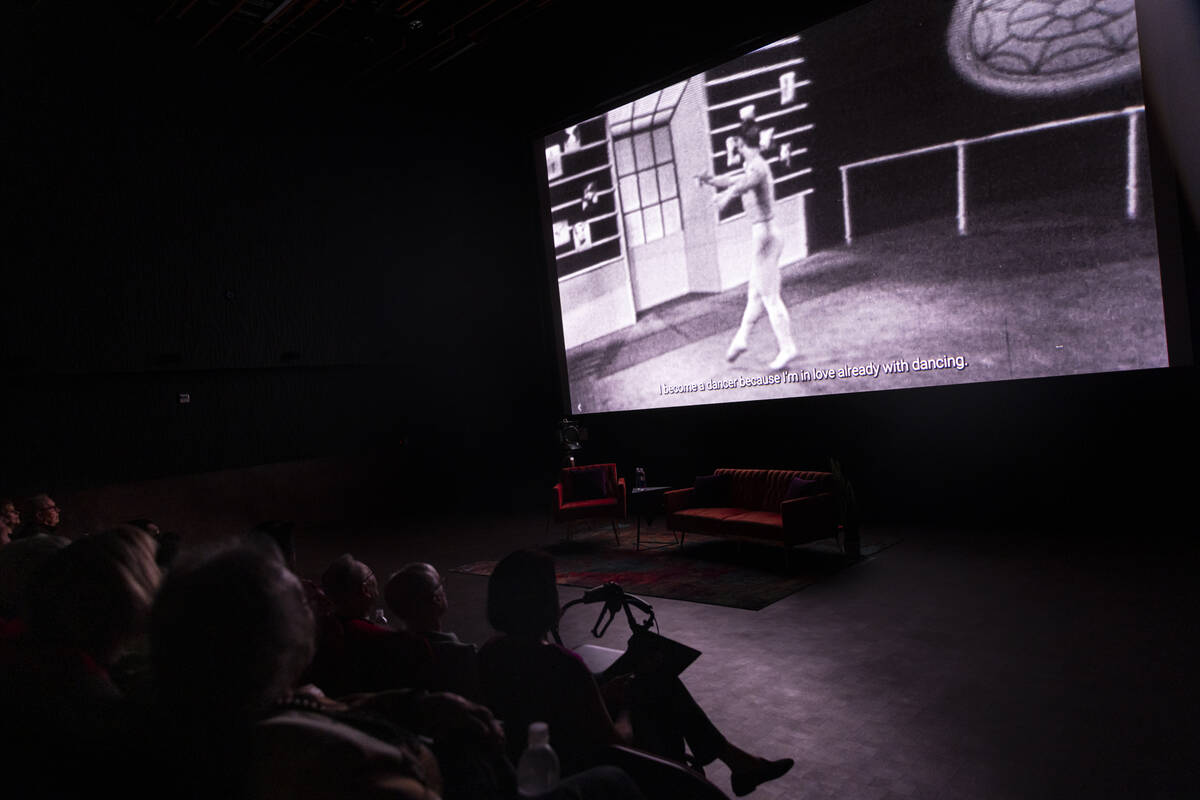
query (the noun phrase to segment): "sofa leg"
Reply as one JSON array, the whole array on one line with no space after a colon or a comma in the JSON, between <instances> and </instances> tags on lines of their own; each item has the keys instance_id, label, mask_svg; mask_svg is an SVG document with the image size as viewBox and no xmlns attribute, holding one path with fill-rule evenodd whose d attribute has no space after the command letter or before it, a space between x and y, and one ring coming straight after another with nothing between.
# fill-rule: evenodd
<instances>
[{"instance_id":1,"label":"sofa leg","mask_svg":"<svg viewBox=\"0 0 1200 800\"><path fill-rule=\"evenodd\" d=\"M618 545L620 544L619 533L617 523L614 518L611 523L614 536Z\"/></svg>"}]
</instances>

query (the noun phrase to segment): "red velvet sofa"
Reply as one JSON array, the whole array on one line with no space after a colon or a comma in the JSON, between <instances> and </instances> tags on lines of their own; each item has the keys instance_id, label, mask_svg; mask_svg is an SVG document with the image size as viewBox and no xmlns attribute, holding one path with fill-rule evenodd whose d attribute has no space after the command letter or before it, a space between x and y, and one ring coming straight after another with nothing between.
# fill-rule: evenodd
<instances>
[{"instance_id":1,"label":"red velvet sofa","mask_svg":"<svg viewBox=\"0 0 1200 800\"><path fill-rule=\"evenodd\" d=\"M815 471L751 469L717 469L713 475L724 488L717 492L703 490L697 495L697 487L668 491L665 496L668 528L684 536L687 532L731 538L777 542L787 547L818 540L838 537L838 516L833 473ZM799 489L804 495L788 499L789 491L797 491L792 482L797 478L814 482ZM701 504L706 498L710 502L716 499L716 505Z\"/></svg>"}]
</instances>

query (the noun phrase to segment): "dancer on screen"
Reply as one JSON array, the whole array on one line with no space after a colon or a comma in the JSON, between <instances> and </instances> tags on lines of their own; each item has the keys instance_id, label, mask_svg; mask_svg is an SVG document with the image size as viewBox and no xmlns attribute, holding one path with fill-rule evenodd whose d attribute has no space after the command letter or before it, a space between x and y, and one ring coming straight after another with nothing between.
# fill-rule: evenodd
<instances>
[{"instance_id":1,"label":"dancer on screen","mask_svg":"<svg viewBox=\"0 0 1200 800\"><path fill-rule=\"evenodd\" d=\"M789 314L780 296L781 280L779 261L783 243L773 222L774 192L772 176L768 165L761 155L761 130L754 118L752 106L741 109L742 122L734 139L744 165L743 173L733 176L713 176L707 172L696 177L699 181L721 190L713 201L722 210L736 196L741 196L745 210L751 222L751 235L754 255L748 283L748 297L741 323L728 348L726 360L732 362L747 350L750 330L765 308L779 348L778 356L769 364L771 369L783 369L798 353L792 337Z\"/></svg>"}]
</instances>

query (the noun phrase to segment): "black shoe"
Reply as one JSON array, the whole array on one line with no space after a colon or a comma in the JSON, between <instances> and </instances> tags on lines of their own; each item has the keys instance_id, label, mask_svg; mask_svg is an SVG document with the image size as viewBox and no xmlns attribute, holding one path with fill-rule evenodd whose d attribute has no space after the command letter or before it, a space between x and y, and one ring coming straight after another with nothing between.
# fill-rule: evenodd
<instances>
[{"instance_id":1,"label":"black shoe","mask_svg":"<svg viewBox=\"0 0 1200 800\"><path fill-rule=\"evenodd\" d=\"M794 765L793 759L787 758L773 761L765 761L758 767L731 774L731 783L734 794L739 797L746 795L754 791L761 784L779 778L788 772Z\"/></svg>"}]
</instances>

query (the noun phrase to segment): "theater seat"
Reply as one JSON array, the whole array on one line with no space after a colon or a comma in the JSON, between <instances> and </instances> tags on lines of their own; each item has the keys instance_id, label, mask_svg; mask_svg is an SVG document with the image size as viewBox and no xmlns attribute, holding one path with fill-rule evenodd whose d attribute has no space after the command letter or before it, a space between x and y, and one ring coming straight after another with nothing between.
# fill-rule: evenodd
<instances>
[{"instance_id":1,"label":"theater seat","mask_svg":"<svg viewBox=\"0 0 1200 800\"><path fill-rule=\"evenodd\" d=\"M596 757L596 763L620 767L630 776L648 798L678 798L682 800L730 800L725 793L704 777L702 771L694 770L686 765L636 748L618 745L610 745L602 750Z\"/></svg>"}]
</instances>

